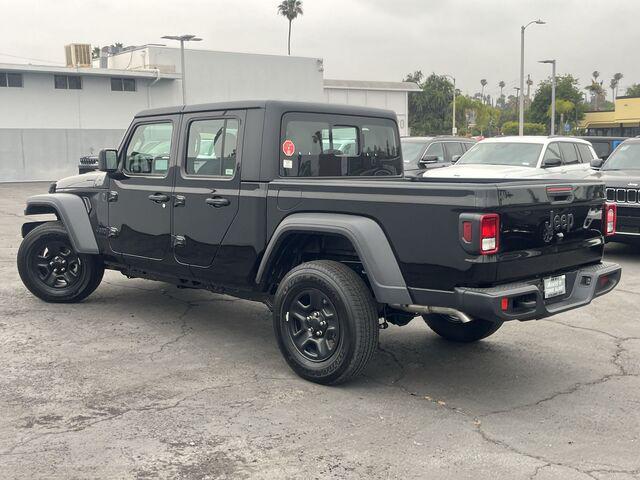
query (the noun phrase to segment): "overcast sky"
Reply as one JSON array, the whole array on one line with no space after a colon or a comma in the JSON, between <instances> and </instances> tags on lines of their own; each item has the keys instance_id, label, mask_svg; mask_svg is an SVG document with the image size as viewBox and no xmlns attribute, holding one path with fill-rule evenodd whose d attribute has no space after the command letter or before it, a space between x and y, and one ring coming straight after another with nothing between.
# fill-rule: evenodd
<instances>
[{"instance_id":1,"label":"overcast sky","mask_svg":"<svg viewBox=\"0 0 640 480\"><path fill-rule=\"evenodd\" d=\"M419 69L426 73L446 73L455 75L463 92L472 94L480 90L480 78L489 80L487 92L496 96L500 79L507 83L505 93L510 94L519 81L520 25L540 17L549 24L529 26L526 35L526 70L536 82L550 75L550 66L536 64L537 59L557 58L559 74L573 73L586 85L593 70L600 70L606 88L614 72L623 72L621 95L625 86L640 81L640 0L303 0L304 15L293 23L292 55L324 58L325 78L369 80L401 80L405 74ZM77 42L101 46L119 41L126 45L162 42L161 35L192 33L204 38L195 48L270 54L286 54L287 21L276 15L277 0L0 0L0 63L39 63L64 62L63 44Z\"/></svg>"}]
</instances>

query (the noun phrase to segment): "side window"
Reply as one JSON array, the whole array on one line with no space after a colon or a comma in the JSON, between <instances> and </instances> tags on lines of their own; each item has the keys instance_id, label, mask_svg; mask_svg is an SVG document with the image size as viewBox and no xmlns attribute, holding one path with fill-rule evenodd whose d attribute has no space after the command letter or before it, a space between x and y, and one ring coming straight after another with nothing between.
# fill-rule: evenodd
<instances>
[{"instance_id":1,"label":"side window","mask_svg":"<svg viewBox=\"0 0 640 480\"><path fill-rule=\"evenodd\" d=\"M554 142L548 144L546 151L543 158L543 166L548 161L558 161L558 166L561 164L562 160L561 156L558 142Z\"/></svg>"},{"instance_id":2,"label":"side window","mask_svg":"<svg viewBox=\"0 0 640 480\"><path fill-rule=\"evenodd\" d=\"M425 158L431 156L437 156L437 162L444 162L444 151L442 142L435 142L430 144L422 158Z\"/></svg>"},{"instance_id":3,"label":"side window","mask_svg":"<svg viewBox=\"0 0 640 480\"><path fill-rule=\"evenodd\" d=\"M467 143L463 142L462 144L464 148L465 152L469 150L469 149L473 147L474 143Z\"/></svg>"},{"instance_id":4,"label":"side window","mask_svg":"<svg viewBox=\"0 0 640 480\"><path fill-rule=\"evenodd\" d=\"M447 160L452 161L454 156L460 156L465 152L460 142L446 142L445 147L447 151Z\"/></svg>"},{"instance_id":5,"label":"side window","mask_svg":"<svg viewBox=\"0 0 640 480\"><path fill-rule=\"evenodd\" d=\"M173 126L171 122L141 124L136 127L127 147L124 168L127 173L135 175L165 175L168 170L170 157Z\"/></svg>"},{"instance_id":6,"label":"side window","mask_svg":"<svg viewBox=\"0 0 640 480\"><path fill-rule=\"evenodd\" d=\"M590 163L591 161L594 157L591 150L588 145L584 144L576 144L577 147L581 157L582 163Z\"/></svg>"},{"instance_id":7,"label":"side window","mask_svg":"<svg viewBox=\"0 0 640 480\"><path fill-rule=\"evenodd\" d=\"M611 152L611 150L608 142L602 141L593 141L591 142L596 153L599 158L606 158Z\"/></svg>"},{"instance_id":8,"label":"side window","mask_svg":"<svg viewBox=\"0 0 640 480\"><path fill-rule=\"evenodd\" d=\"M195 120L189 124L185 170L188 175L205 176L234 177L236 168L236 157L238 130L239 124L237 119L220 119Z\"/></svg>"},{"instance_id":9,"label":"side window","mask_svg":"<svg viewBox=\"0 0 640 480\"><path fill-rule=\"evenodd\" d=\"M402 171L402 162L399 140L395 123L386 119L292 112L284 115L282 123L281 139L279 152L280 158L281 175L285 177L322 177L400 175Z\"/></svg>"},{"instance_id":10,"label":"side window","mask_svg":"<svg viewBox=\"0 0 640 480\"><path fill-rule=\"evenodd\" d=\"M578 156L578 153L573 143L567 142L558 142L560 146L560 150L562 154L563 160L564 165L571 165L580 163L580 160Z\"/></svg>"}]
</instances>

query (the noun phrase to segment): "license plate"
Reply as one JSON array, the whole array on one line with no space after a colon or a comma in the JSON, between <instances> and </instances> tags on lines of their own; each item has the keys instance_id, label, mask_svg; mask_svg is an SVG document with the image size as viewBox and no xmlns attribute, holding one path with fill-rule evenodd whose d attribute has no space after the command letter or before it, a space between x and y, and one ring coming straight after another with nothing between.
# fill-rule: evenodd
<instances>
[{"instance_id":1,"label":"license plate","mask_svg":"<svg viewBox=\"0 0 640 480\"><path fill-rule=\"evenodd\" d=\"M562 295L566 293L566 276L564 275L554 277L546 278L544 280L544 298L550 298Z\"/></svg>"}]
</instances>

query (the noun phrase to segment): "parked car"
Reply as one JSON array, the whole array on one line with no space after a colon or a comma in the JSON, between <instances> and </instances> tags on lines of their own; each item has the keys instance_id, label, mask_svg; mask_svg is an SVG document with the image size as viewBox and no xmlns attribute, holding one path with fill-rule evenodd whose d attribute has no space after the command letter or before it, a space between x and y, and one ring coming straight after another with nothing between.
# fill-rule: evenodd
<instances>
[{"instance_id":1,"label":"parked car","mask_svg":"<svg viewBox=\"0 0 640 480\"><path fill-rule=\"evenodd\" d=\"M406 176L415 176L421 174L427 169L438 168L451 165L460 158L460 156L475 144L475 140L468 138L449 136L437 136L433 137L405 137L401 138L402 151L404 163L404 171Z\"/></svg>"},{"instance_id":2,"label":"parked car","mask_svg":"<svg viewBox=\"0 0 640 480\"><path fill-rule=\"evenodd\" d=\"M617 222L618 226L615 235L608 239L612 241L640 244L640 138L634 138L623 141L604 163L601 159L594 161L594 167L602 167L595 177L605 182L607 199L617 205Z\"/></svg>"},{"instance_id":3,"label":"parked car","mask_svg":"<svg viewBox=\"0 0 640 480\"><path fill-rule=\"evenodd\" d=\"M18 251L18 270L24 284L32 293L46 302L79 302L99 286L105 269L117 270L127 276L170 282L180 287L203 289L265 303L272 310L275 337L286 362L303 378L328 385L343 382L361 372L377 348L379 331L388 322L404 326L418 314L435 333L451 341L473 342L494 334L505 321L539 319L585 305L616 287L622 274L619 265L602 262L605 236L615 232L613 209L604 204L604 185L596 180L487 182L482 184L458 180L437 182L405 178L396 115L390 111L349 106L266 101L171 107L141 112L134 118L119 148L100 151L100 171L59 180L44 194L28 198L25 215L54 213L58 220L27 222L22 227L23 240ZM351 155L334 147L334 137L343 145L353 143ZM102 308L110 308L103 298Z\"/></svg>"},{"instance_id":4,"label":"parked car","mask_svg":"<svg viewBox=\"0 0 640 480\"><path fill-rule=\"evenodd\" d=\"M521 136L523 137L500 137L488 138L477 143L457 161L455 165L442 169L426 171L423 175L428 178L503 179L513 179L543 177L566 178L581 178L591 174L591 161L598 157L589 142L570 137Z\"/></svg>"},{"instance_id":5,"label":"parked car","mask_svg":"<svg viewBox=\"0 0 640 480\"><path fill-rule=\"evenodd\" d=\"M576 137L585 140L591 143L598 157L605 161L617 146L629 137L617 137L595 136L585 136L581 137Z\"/></svg>"},{"instance_id":6,"label":"parked car","mask_svg":"<svg viewBox=\"0 0 640 480\"><path fill-rule=\"evenodd\" d=\"M84 156L80 158L78 166L78 173L81 174L97 170L98 168L98 156L94 155L87 155L89 156Z\"/></svg>"}]
</instances>

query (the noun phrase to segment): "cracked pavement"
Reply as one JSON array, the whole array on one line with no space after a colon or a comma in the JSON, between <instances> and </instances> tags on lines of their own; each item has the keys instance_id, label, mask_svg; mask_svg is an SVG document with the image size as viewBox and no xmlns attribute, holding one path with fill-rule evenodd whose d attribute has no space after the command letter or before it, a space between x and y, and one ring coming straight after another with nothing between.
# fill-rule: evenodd
<instances>
[{"instance_id":1,"label":"cracked pavement","mask_svg":"<svg viewBox=\"0 0 640 480\"><path fill-rule=\"evenodd\" d=\"M507 324L491 338L473 345L448 344L429 331L420 318L403 328L393 326L381 333L379 349L362 378L342 387L323 387L300 380L287 368L275 344L268 310L260 304L144 280L129 280L115 272L107 272L100 288L84 302L74 305L45 304L32 296L20 283L15 264L25 197L46 191L47 184L0 184L0 273L4 280L0 286L0 475L3 479L68 478L198 479L279 478L589 479L640 480L640 249L617 245L607 246L607 259L623 264L623 282L617 290L586 307L541 321Z\"/></svg>"}]
</instances>

